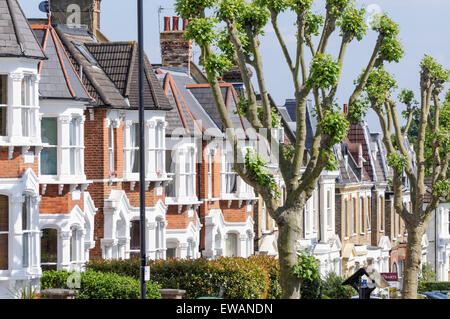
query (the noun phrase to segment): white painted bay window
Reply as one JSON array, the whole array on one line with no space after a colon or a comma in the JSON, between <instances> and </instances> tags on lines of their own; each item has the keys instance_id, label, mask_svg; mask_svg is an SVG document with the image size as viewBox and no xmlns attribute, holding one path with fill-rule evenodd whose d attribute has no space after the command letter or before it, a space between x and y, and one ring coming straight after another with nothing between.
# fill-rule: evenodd
<instances>
[{"instance_id":1,"label":"white painted bay window","mask_svg":"<svg viewBox=\"0 0 450 319\"><path fill-rule=\"evenodd\" d=\"M312 216L313 214L312 230L313 232L317 232L317 190L314 190L312 196Z\"/></svg>"},{"instance_id":2,"label":"white painted bay window","mask_svg":"<svg viewBox=\"0 0 450 319\"><path fill-rule=\"evenodd\" d=\"M234 170L234 163L232 162L227 162L227 160L224 164L225 172L224 170L225 189L225 193L228 194L236 194L237 192L237 174Z\"/></svg>"},{"instance_id":3,"label":"white painted bay window","mask_svg":"<svg viewBox=\"0 0 450 319\"><path fill-rule=\"evenodd\" d=\"M82 121L81 117L73 117L70 122L69 126L70 146L69 144L70 152L70 175L79 175L83 174L82 156L83 146L81 126Z\"/></svg>"},{"instance_id":4,"label":"white painted bay window","mask_svg":"<svg viewBox=\"0 0 450 319\"><path fill-rule=\"evenodd\" d=\"M213 188L213 155L210 151L210 153L208 153L208 182L207 180L208 186L208 199L211 199L213 196L213 192L212 194Z\"/></svg>"},{"instance_id":5,"label":"white painted bay window","mask_svg":"<svg viewBox=\"0 0 450 319\"><path fill-rule=\"evenodd\" d=\"M363 227L364 223L363 219L364 213L364 201L363 197L360 197L359 218L359 223L360 233L364 233L364 229Z\"/></svg>"},{"instance_id":6,"label":"white painted bay window","mask_svg":"<svg viewBox=\"0 0 450 319\"><path fill-rule=\"evenodd\" d=\"M109 174L112 175L115 173L115 153L114 155L115 150L114 143L115 143L114 138L114 129L113 125L110 125L108 129L108 160Z\"/></svg>"},{"instance_id":7,"label":"white painted bay window","mask_svg":"<svg viewBox=\"0 0 450 319\"><path fill-rule=\"evenodd\" d=\"M149 158L154 158L155 160L155 170L158 175L162 174L165 170L164 166L165 158L164 160L165 152L165 123L161 121L158 121L156 126L155 129L155 148L150 150L153 156Z\"/></svg>"},{"instance_id":8,"label":"white painted bay window","mask_svg":"<svg viewBox=\"0 0 450 319\"><path fill-rule=\"evenodd\" d=\"M194 197L195 195L195 174L196 176L195 165L196 161L195 160L195 149L193 148L188 148L186 153L185 154L185 159L184 172L180 173L182 179L183 177L185 182L186 197Z\"/></svg>"},{"instance_id":9,"label":"white painted bay window","mask_svg":"<svg viewBox=\"0 0 450 319\"><path fill-rule=\"evenodd\" d=\"M327 222L327 226L329 230L332 229L332 217L331 196L331 190L327 190L326 195L326 204Z\"/></svg>"},{"instance_id":10,"label":"white painted bay window","mask_svg":"<svg viewBox=\"0 0 450 319\"><path fill-rule=\"evenodd\" d=\"M35 127L34 118L35 120L34 101L33 96L34 92L33 88L34 88L32 79L33 75L24 75L21 84L21 95L22 117L22 136L27 137L35 136L35 130L34 132Z\"/></svg>"},{"instance_id":11,"label":"white painted bay window","mask_svg":"<svg viewBox=\"0 0 450 319\"><path fill-rule=\"evenodd\" d=\"M129 171L132 173L139 173L139 167L140 153L139 149L140 145L140 136L139 123L134 123L131 126L130 131L130 135L129 166Z\"/></svg>"},{"instance_id":12,"label":"white painted bay window","mask_svg":"<svg viewBox=\"0 0 450 319\"><path fill-rule=\"evenodd\" d=\"M31 209L32 205L30 196L24 196L24 201L22 207L22 244L23 252L22 256L23 268L28 268L30 265L30 248L32 247L31 240L32 236L31 223L32 214L31 213Z\"/></svg>"},{"instance_id":13,"label":"white painted bay window","mask_svg":"<svg viewBox=\"0 0 450 319\"><path fill-rule=\"evenodd\" d=\"M165 189L166 193L166 197L176 197L177 194L176 189L177 181L176 166L176 159L172 157L177 155L176 154L176 153L171 150L167 150L165 159L166 161L166 167L169 177L173 179L168 183Z\"/></svg>"},{"instance_id":14,"label":"white painted bay window","mask_svg":"<svg viewBox=\"0 0 450 319\"><path fill-rule=\"evenodd\" d=\"M40 175L58 175L58 123L56 117L44 117L41 121L41 134L42 142L49 144L42 149L40 157Z\"/></svg>"}]
</instances>

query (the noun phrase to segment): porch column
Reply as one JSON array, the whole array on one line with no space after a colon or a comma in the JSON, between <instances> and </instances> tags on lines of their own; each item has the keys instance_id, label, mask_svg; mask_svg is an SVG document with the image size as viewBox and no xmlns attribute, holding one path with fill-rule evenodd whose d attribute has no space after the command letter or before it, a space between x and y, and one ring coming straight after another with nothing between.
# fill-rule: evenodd
<instances>
[{"instance_id":1,"label":"porch column","mask_svg":"<svg viewBox=\"0 0 450 319\"><path fill-rule=\"evenodd\" d=\"M246 246L247 242L247 238L246 234L240 234L239 237L238 247L237 255L241 257L247 257Z\"/></svg>"},{"instance_id":2,"label":"porch column","mask_svg":"<svg viewBox=\"0 0 450 319\"><path fill-rule=\"evenodd\" d=\"M180 243L179 246L180 254L180 258L183 259L187 258L188 243Z\"/></svg>"},{"instance_id":3,"label":"porch column","mask_svg":"<svg viewBox=\"0 0 450 319\"><path fill-rule=\"evenodd\" d=\"M70 249L71 231L70 230L68 231L61 231L60 234L60 245L59 245L61 248L59 256L60 256L59 266L58 269L61 270L70 270L70 260L71 258L70 253Z\"/></svg>"}]
</instances>

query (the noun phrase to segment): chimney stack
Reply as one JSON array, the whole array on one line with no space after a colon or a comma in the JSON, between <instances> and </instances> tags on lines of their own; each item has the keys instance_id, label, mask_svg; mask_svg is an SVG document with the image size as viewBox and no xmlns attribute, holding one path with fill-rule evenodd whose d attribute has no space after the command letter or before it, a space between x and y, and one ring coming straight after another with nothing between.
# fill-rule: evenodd
<instances>
[{"instance_id":1,"label":"chimney stack","mask_svg":"<svg viewBox=\"0 0 450 319\"><path fill-rule=\"evenodd\" d=\"M100 30L100 14L101 0L52 0L50 3L50 11L52 15L52 22L56 24L72 25L77 26L87 26L89 31L95 34L97 30Z\"/></svg>"},{"instance_id":2,"label":"chimney stack","mask_svg":"<svg viewBox=\"0 0 450 319\"><path fill-rule=\"evenodd\" d=\"M348 104L344 104L344 106L343 111L346 116L348 113Z\"/></svg>"},{"instance_id":3,"label":"chimney stack","mask_svg":"<svg viewBox=\"0 0 450 319\"><path fill-rule=\"evenodd\" d=\"M183 20L183 30L179 29L180 18L177 16L172 17L172 29L170 26L170 17L164 17L164 29L160 35L160 42L162 58L162 67L187 68L190 73L190 63L192 55L192 42L188 40L184 37L187 20Z\"/></svg>"}]
</instances>

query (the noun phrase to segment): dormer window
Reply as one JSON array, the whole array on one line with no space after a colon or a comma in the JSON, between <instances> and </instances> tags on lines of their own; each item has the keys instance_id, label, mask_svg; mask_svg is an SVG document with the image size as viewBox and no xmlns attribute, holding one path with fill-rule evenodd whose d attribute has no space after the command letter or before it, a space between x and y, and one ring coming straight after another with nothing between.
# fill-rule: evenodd
<instances>
[{"instance_id":1,"label":"dormer window","mask_svg":"<svg viewBox=\"0 0 450 319\"><path fill-rule=\"evenodd\" d=\"M7 114L8 94L8 79L7 75L0 75L0 136L7 136Z\"/></svg>"}]
</instances>

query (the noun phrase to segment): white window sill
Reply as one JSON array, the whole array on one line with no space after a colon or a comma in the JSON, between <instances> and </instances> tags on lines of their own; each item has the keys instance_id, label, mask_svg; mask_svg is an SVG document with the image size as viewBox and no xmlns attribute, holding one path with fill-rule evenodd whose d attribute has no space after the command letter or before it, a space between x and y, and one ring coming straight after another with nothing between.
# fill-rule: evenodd
<instances>
[{"instance_id":1,"label":"white window sill","mask_svg":"<svg viewBox=\"0 0 450 319\"><path fill-rule=\"evenodd\" d=\"M200 202L196 197L166 197L165 205L198 205L202 204L201 200Z\"/></svg>"}]
</instances>

